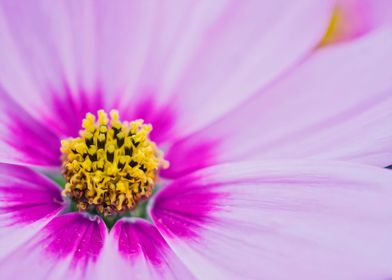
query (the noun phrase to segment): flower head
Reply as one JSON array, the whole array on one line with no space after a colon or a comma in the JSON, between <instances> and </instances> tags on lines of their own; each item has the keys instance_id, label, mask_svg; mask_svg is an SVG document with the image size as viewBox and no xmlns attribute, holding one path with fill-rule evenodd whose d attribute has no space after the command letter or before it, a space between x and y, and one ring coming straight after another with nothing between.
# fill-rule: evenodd
<instances>
[{"instance_id":1,"label":"flower head","mask_svg":"<svg viewBox=\"0 0 392 280\"><path fill-rule=\"evenodd\" d=\"M81 210L85 210L91 206L101 214L109 215L134 208L140 200L151 196L159 168L167 163L163 161L161 154L157 149L155 143L149 140L148 135L152 129L152 125L145 125L142 120L134 121L130 123L120 122L118 111L112 111L110 122L105 111L99 111L97 122L93 114L88 114L83 121L84 130L80 131L80 137L76 138L63 140L61 150L63 154L63 173L66 183L63 193L70 196L77 203L77 207Z\"/></svg>"},{"instance_id":2,"label":"flower head","mask_svg":"<svg viewBox=\"0 0 392 280\"><path fill-rule=\"evenodd\" d=\"M4 1L0 2L0 109L0 276L5 279L113 279L126 277L140 279L292 279L333 279L386 278L390 276L392 196L392 173L383 167L391 164L391 141L392 33L389 25L382 26L352 41L320 47L329 25L336 4L331 0L265 1L117 1L113 3L102 1Z\"/></svg>"}]
</instances>

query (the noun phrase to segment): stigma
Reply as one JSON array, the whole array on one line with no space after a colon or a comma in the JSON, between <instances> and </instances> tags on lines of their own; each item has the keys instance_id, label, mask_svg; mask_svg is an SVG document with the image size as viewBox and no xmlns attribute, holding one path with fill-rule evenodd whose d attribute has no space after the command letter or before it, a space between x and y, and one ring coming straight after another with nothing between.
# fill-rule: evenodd
<instances>
[{"instance_id":1,"label":"stigma","mask_svg":"<svg viewBox=\"0 0 392 280\"><path fill-rule=\"evenodd\" d=\"M159 168L167 168L168 164L154 142L149 139L149 135L152 130L151 124L144 124L142 119L129 122L121 122L118 111L114 110L110 111L110 120L105 111L99 110L97 119L93 114L88 113L82 123L83 129L79 132L79 137L62 140L61 144L62 160L62 172L66 181L63 195L71 198L76 204L78 209L84 211L88 210L95 211L105 216L121 213L134 208L139 201L149 198L152 194L157 179Z\"/></svg>"}]
</instances>

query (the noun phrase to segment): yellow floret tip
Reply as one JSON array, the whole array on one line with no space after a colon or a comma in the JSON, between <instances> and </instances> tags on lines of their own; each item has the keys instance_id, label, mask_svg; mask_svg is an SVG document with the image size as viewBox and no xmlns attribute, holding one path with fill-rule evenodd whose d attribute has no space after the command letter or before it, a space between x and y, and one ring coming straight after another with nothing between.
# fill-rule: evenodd
<instances>
[{"instance_id":1,"label":"yellow floret tip","mask_svg":"<svg viewBox=\"0 0 392 280\"><path fill-rule=\"evenodd\" d=\"M163 159L163 155L149 138L152 126L148 124L144 124L142 119L130 122L121 122L118 111L114 110L110 111L110 120L104 110L99 110L97 119L93 114L88 113L82 123L84 129L80 131L80 137L62 140L61 147L63 166L63 174L67 182L63 192L63 196L68 196L77 203L77 207L81 210L93 209L104 215L110 215L134 208L139 201L150 196L157 179L158 170L169 166L168 162Z\"/></svg>"}]
</instances>

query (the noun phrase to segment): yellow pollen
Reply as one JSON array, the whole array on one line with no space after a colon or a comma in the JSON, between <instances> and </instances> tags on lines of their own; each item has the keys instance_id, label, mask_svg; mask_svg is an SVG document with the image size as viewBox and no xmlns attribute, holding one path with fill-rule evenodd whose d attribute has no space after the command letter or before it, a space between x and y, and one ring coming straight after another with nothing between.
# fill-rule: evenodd
<instances>
[{"instance_id":1,"label":"yellow pollen","mask_svg":"<svg viewBox=\"0 0 392 280\"><path fill-rule=\"evenodd\" d=\"M99 110L97 121L93 114L88 113L82 123L84 129L80 131L80 137L62 140L61 145L62 158L63 162L62 171L67 182L63 194L75 201L79 210L95 210L104 215L110 215L123 212L134 208L140 200L150 197L157 178L158 168L168 168L168 162L164 160L162 154L153 142L148 138L153 126L143 123L143 119L130 122L121 122L117 110L110 111L110 121L105 111Z\"/></svg>"}]
</instances>

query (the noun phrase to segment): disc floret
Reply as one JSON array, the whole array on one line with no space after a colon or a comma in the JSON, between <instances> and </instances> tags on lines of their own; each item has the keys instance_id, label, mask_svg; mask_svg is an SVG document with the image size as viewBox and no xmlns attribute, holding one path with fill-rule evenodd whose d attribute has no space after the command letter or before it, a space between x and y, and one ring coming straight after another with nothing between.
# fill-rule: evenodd
<instances>
[{"instance_id":1,"label":"disc floret","mask_svg":"<svg viewBox=\"0 0 392 280\"><path fill-rule=\"evenodd\" d=\"M99 213L107 216L133 209L140 200L150 197L157 178L159 168L167 167L168 163L163 159L162 154L157 148L154 142L149 139L149 135L152 129L151 125L143 123L143 119L130 122L121 122L117 110L110 111L110 121L105 111L101 110L98 113L98 120L93 114L88 113L82 124L83 130L79 131L80 137L61 140L62 164L62 171L67 183L62 195L68 196L75 202L79 210L95 210Z\"/></svg>"}]
</instances>

